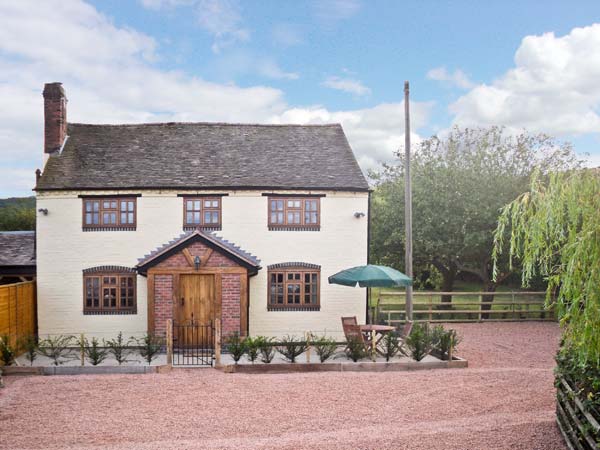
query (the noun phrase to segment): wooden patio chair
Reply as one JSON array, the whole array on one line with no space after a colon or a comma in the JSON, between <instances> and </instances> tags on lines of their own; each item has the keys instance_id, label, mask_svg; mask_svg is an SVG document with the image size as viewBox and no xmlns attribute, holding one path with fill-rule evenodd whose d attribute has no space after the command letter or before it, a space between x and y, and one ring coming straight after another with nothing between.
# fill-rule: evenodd
<instances>
[{"instance_id":1,"label":"wooden patio chair","mask_svg":"<svg viewBox=\"0 0 600 450\"><path fill-rule=\"evenodd\" d=\"M342 321L343 329L347 343L353 340L359 340L364 346L366 352L368 352L370 348L369 344L366 339L358 324L355 316L351 317L342 317ZM348 351L348 346L345 347L344 352Z\"/></svg>"},{"instance_id":2,"label":"wooden patio chair","mask_svg":"<svg viewBox=\"0 0 600 450\"><path fill-rule=\"evenodd\" d=\"M406 340L410 334L412 330L414 322L412 321L407 321L404 325L400 331L398 338L399 348L399 352L405 356L408 356L406 351L405 344Z\"/></svg>"}]
</instances>

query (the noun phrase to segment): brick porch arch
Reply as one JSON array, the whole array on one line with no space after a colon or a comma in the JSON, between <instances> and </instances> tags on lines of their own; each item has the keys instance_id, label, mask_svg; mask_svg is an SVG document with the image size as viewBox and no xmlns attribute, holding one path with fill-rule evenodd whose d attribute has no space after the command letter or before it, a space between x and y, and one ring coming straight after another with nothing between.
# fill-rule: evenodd
<instances>
[{"instance_id":1,"label":"brick porch arch","mask_svg":"<svg viewBox=\"0 0 600 450\"><path fill-rule=\"evenodd\" d=\"M213 234L199 230L186 234L153 252L141 260L137 267L139 273L148 277L148 330L159 335L166 335L166 321L173 318L177 300L180 298L180 276L185 275L214 275L214 317L221 319L223 335L229 335L237 331L244 337L248 333L248 312L249 296L248 285L249 277L255 275L260 268L259 262L256 258Z\"/></svg>"}]
</instances>

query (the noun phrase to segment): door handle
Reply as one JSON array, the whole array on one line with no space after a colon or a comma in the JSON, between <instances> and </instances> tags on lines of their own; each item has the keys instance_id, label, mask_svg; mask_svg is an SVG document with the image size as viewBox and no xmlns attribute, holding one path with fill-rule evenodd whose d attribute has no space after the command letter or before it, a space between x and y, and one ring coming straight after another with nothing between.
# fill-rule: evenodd
<instances>
[{"instance_id":1,"label":"door handle","mask_svg":"<svg viewBox=\"0 0 600 450\"><path fill-rule=\"evenodd\" d=\"M184 297L181 297L181 306L183 306L185 302L185 301Z\"/></svg>"}]
</instances>

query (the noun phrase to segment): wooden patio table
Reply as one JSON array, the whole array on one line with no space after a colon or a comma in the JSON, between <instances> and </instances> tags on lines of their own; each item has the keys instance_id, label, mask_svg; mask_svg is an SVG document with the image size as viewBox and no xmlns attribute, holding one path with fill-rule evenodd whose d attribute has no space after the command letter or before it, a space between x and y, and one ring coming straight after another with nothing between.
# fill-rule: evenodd
<instances>
[{"instance_id":1,"label":"wooden patio table","mask_svg":"<svg viewBox=\"0 0 600 450\"><path fill-rule=\"evenodd\" d=\"M367 340L370 344L372 349L372 357L375 358L375 352L382 353L377 349L378 345L385 335L387 333L396 329L392 326L372 324L368 324L366 325L359 325L361 332L366 335Z\"/></svg>"}]
</instances>

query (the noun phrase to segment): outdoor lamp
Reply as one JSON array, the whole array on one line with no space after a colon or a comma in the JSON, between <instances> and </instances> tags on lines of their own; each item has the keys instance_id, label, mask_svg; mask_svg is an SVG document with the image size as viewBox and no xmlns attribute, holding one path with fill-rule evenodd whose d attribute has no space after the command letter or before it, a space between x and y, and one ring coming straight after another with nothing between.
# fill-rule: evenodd
<instances>
[{"instance_id":1,"label":"outdoor lamp","mask_svg":"<svg viewBox=\"0 0 600 450\"><path fill-rule=\"evenodd\" d=\"M196 256L194 260L195 269L198 270L199 270L200 265L201 261L199 256Z\"/></svg>"}]
</instances>

